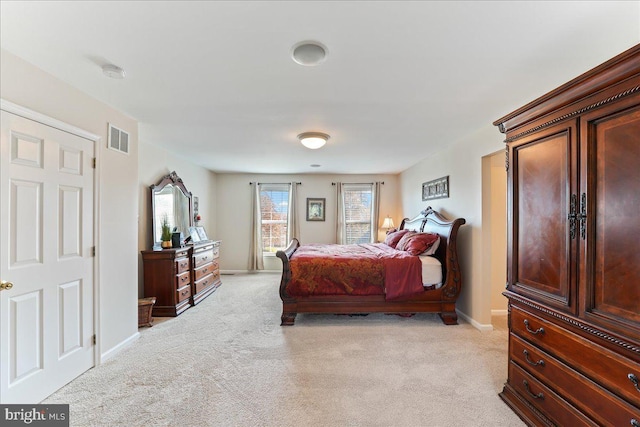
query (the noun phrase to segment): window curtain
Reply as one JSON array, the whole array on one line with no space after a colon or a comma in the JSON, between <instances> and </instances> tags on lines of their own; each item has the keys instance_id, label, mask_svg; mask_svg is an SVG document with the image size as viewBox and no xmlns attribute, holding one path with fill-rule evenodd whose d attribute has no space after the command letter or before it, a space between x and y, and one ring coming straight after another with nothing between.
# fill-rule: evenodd
<instances>
[{"instance_id":1,"label":"window curtain","mask_svg":"<svg viewBox=\"0 0 640 427\"><path fill-rule=\"evenodd\" d=\"M253 187L251 190L252 203L251 204L251 234L250 251L249 270L252 271L264 270L264 265L262 247L262 220L260 208L260 183L252 183Z\"/></svg>"},{"instance_id":2,"label":"window curtain","mask_svg":"<svg viewBox=\"0 0 640 427\"><path fill-rule=\"evenodd\" d=\"M337 208L336 219L336 242L339 244L346 244L345 222L346 223L344 212L344 203L343 188L344 184L340 182L336 182L336 198L337 202L336 204Z\"/></svg>"},{"instance_id":3,"label":"window curtain","mask_svg":"<svg viewBox=\"0 0 640 427\"><path fill-rule=\"evenodd\" d=\"M297 191L298 182L291 182L290 187L288 204L287 227L287 238L289 243L292 238L299 238L300 233L299 226L298 214Z\"/></svg>"},{"instance_id":4,"label":"window curtain","mask_svg":"<svg viewBox=\"0 0 640 427\"><path fill-rule=\"evenodd\" d=\"M372 202L371 225L371 243L377 242L378 238L379 215L380 207L380 194L381 182L375 182L372 189Z\"/></svg>"}]
</instances>

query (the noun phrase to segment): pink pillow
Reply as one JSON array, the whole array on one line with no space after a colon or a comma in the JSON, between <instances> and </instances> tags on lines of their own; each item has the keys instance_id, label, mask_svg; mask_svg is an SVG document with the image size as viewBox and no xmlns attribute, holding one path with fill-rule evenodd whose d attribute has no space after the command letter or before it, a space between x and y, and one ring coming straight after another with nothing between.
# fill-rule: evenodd
<instances>
[{"instance_id":1,"label":"pink pillow","mask_svg":"<svg viewBox=\"0 0 640 427\"><path fill-rule=\"evenodd\" d=\"M411 234L405 234L396 247L396 249L405 251L413 255L419 255L428 250L435 242L439 241L439 235L434 233L415 233Z\"/></svg>"},{"instance_id":2,"label":"pink pillow","mask_svg":"<svg viewBox=\"0 0 640 427\"><path fill-rule=\"evenodd\" d=\"M409 231L402 235L400 239L395 247L396 250L400 250L404 251L406 247L408 244L410 237L418 233L415 231Z\"/></svg>"},{"instance_id":3,"label":"pink pillow","mask_svg":"<svg viewBox=\"0 0 640 427\"><path fill-rule=\"evenodd\" d=\"M401 230L393 232L387 234L384 243L393 248L396 248L396 246L403 236L407 234L410 230Z\"/></svg>"}]
</instances>

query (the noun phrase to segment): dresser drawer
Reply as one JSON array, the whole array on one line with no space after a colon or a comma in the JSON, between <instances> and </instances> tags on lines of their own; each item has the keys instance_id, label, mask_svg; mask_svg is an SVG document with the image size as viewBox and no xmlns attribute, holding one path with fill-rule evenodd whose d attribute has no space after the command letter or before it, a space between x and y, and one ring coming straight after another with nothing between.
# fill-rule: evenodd
<instances>
[{"instance_id":1,"label":"dresser drawer","mask_svg":"<svg viewBox=\"0 0 640 427\"><path fill-rule=\"evenodd\" d=\"M197 268L207 263L212 262L214 258L213 254L213 250L209 250L207 251L201 252L193 255L194 264L194 268Z\"/></svg>"},{"instance_id":2,"label":"dresser drawer","mask_svg":"<svg viewBox=\"0 0 640 427\"><path fill-rule=\"evenodd\" d=\"M615 426L630 425L630 420L639 417L640 409L635 408L625 401L609 392L540 349L510 333L509 349L510 353L509 358L545 384L553 384L553 389L576 407L603 426Z\"/></svg>"},{"instance_id":3,"label":"dresser drawer","mask_svg":"<svg viewBox=\"0 0 640 427\"><path fill-rule=\"evenodd\" d=\"M176 262L176 272L179 274L189 270L189 259L187 258L182 258L180 259L176 259L175 264Z\"/></svg>"},{"instance_id":4,"label":"dresser drawer","mask_svg":"<svg viewBox=\"0 0 640 427\"><path fill-rule=\"evenodd\" d=\"M190 283L190 273L191 272L187 271L186 272L176 275L176 289L177 289L181 288Z\"/></svg>"},{"instance_id":5,"label":"dresser drawer","mask_svg":"<svg viewBox=\"0 0 640 427\"><path fill-rule=\"evenodd\" d=\"M597 424L589 419L578 411L574 407L527 372L511 361L509 363L509 382L512 388L521 396L532 405L542 412L556 424L560 426L569 426L573 427L582 426L596 426Z\"/></svg>"},{"instance_id":6,"label":"dresser drawer","mask_svg":"<svg viewBox=\"0 0 640 427\"><path fill-rule=\"evenodd\" d=\"M191 287L188 285L177 290L177 302L179 303L187 299L191 296Z\"/></svg>"},{"instance_id":7,"label":"dresser drawer","mask_svg":"<svg viewBox=\"0 0 640 427\"><path fill-rule=\"evenodd\" d=\"M574 368L612 392L622 397L634 405L640 408L640 392L634 384L633 378L640 380L640 365L616 353L598 345L559 326L520 309L512 306L511 315L511 328L512 332L539 347Z\"/></svg>"},{"instance_id":8,"label":"dresser drawer","mask_svg":"<svg viewBox=\"0 0 640 427\"><path fill-rule=\"evenodd\" d=\"M194 276L196 281L209 274L213 273L213 272L218 270L218 261L216 260L199 268L195 270L194 271Z\"/></svg>"},{"instance_id":9,"label":"dresser drawer","mask_svg":"<svg viewBox=\"0 0 640 427\"><path fill-rule=\"evenodd\" d=\"M197 294L213 285L215 282L215 278L213 274L209 274L209 275L195 282L195 293Z\"/></svg>"}]
</instances>

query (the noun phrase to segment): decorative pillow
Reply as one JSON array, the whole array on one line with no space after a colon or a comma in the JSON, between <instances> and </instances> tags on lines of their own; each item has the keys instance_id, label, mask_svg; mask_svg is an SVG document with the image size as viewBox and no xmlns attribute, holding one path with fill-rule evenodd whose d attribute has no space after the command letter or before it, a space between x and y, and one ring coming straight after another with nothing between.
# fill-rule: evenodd
<instances>
[{"instance_id":1,"label":"decorative pillow","mask_svg":"<svg viewBox=\"0 0 640 427\"><path fill-rule=\"evenodd\" d=\"M434 255L438 248L440 243L440 236L438 236L438 238L427 250L420 254L421 255Z\"/></svg>"},{"instance_id":2,"label":"decorative pillow","mask_svg":"<svg viewBox=\"0 0 640 427\"><path fill-rule=\"evenodd\" d=\"M396 246L403 236L407 234L410 230L399 230L394 232L388 233L385 239L384 243L393 248L396 248Z\"/></svg>"},{"instance_id":3,"label":"decorative pillow","mask_svg":"<svg viewBox=\"0 0 640 427\"><path fill-rule=\"evenodd\" d=\"M409 231L404 234L403 234L395 247L396 250L400 250L404 251L405 250L411 236L412 236L419 233L415 231Z\"/></svg>"},{"instance_id":4,"label":"decorative pillow","mask_svg":"<svg viewBox=\"0 0 640 427\"><path fill-rule=\"evenodd\" d=\"M396 248L398 250L403 250L413 255L418 255L422 254L433 246L436 241L439 241L439 235L432 233L417 233L409 234L409 233L402 237Z\"/></svg>"}]
</instances>

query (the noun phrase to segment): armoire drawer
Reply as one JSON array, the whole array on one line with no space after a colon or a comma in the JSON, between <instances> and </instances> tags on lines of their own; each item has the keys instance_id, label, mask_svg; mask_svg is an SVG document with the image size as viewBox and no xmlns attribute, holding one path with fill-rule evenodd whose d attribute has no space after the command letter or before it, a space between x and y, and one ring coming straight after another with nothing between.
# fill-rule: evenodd
<instances>
[{"instance_id":1,"label":"armoire drawer","mask_svg":"<svg viewBox=\"0 0 640 427\"><path fill-rule=\"evenodd\" d=\"M513 333L534 344L601 385L605 388L627 400L635 406L640 407L640 393L633 381L634 377L640 382L640 365L616 353L598 345L559 326L520 309L512 306L511 315L511 329Z\"/></svg>"},{"instance_id":2,"label":"armoire drawer","mask_svg":"<svg viewBox=\"0 0 640 427\"><path fill-rule=\"evenodd\" d=\"M634 407L625 401L609 392L540 349L511 333L509 346L510 352L509 358L527 371L543 383L552 384L555 391L576 407L603 426L615 426L630 425L630 420L640 416L640 409Z\"/></svg>"},{"instance_id":3,"label":"armoire drawer","mask_svg":"<svg viewBox=\"0 0 640 427\"><path fill-rule=\"evenodd\" d=\"M191 272L187 271L185 272L177 275L176 278L176 289L177 289L181 288L190 283L190 273Z\"/></svg>"},{"instance_id":4,"label":"armoire drawer","mask_svg":"<svg viewBox=\"0 0 640 427\"><path fill-rule=\"evenodd\" d=\"M550 419L558 426L569 426L573 427L582 426L596 426L597 424L581 413L569 403L550 389L545 385L513 362L509 361L509 381L511 386L516 392Z\"/></svg>"}]
</instances>

